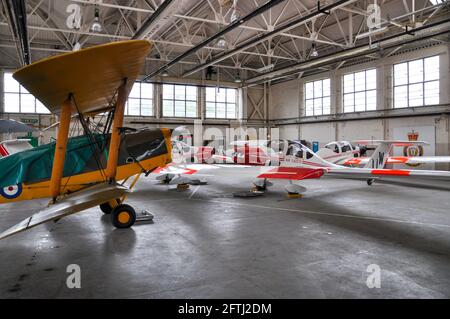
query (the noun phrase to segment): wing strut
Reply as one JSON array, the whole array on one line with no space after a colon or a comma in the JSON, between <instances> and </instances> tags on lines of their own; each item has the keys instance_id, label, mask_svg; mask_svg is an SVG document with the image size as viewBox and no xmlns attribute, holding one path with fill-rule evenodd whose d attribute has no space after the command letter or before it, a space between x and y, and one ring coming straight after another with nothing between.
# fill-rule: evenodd
<instances>
[{"instance_id":1,"label":"wing strut","mask_svg":"<svg viewBox=\"0 0 450 319\"><path fill-rule=\"evenodd\" d=\"M66 151L68 139L69 129L71 118L73 104L71 94L62 104L60 116L60 123L58 131L53 163L52 170L50 185L50 192L54 202L56 201L56 199L60 194L61 179L62 179L65 160Z\"/></svg>"},{"instance_id":2,"label":"wing strut","mask_svg":"<svg viewBox=\"0 0 450 319\"><path fill-rule=\"evenodd\" d=\"M127 97L126 78L124 82L120 87L118 91L118 95L114 113L113 125L111 134L106 173L108 180L115 180L117 168L119 151L120 145L120 129L123 125L125 106Z\"/></svg>"}]
</instances>

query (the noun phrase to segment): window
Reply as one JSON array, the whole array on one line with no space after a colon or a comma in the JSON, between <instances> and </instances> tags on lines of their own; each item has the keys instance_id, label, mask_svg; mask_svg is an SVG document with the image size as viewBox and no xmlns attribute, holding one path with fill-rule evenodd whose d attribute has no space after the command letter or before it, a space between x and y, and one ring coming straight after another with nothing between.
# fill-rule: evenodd
<instances>
[{"instance_id":1,"label":"window","mask_svg":"<svg viewBox=\"0 0 450 319\"><path fill-rule=\"evenodd\" d=\"M211 88L207 87L206 90L206 118L210 118L233 119L237 118L237 112L236 108L237 102L237 90L230 88Z\"/></svg>"},{"instance_id":2,"label":"window","mask_svg":"<svg viewBox=\"0 0 450 319\"><path fill-rule=\"evenodd\" d=\"M195 86L176 85L164 84L163 87L163 117L197 117L197 87Z\"/></svg>"},{"instance_id":3,"label":"window","mask_svg":"<svg viewBox=\"0 0 450 319\"><path fill-rule=\"evenodd\" d=\"M125 111L125 115L134 116L154 116L153 107L153 85L148 83L135 82L131 91L128 98L126 107Z\"/></svg>"},{"instance_id":4,"label":"window","mask_svg":"<svg viewBox=\"0 0 450 319\"><path fill-rule=\"evenodd\" d=\"M418 106L439 104L439 56L435 56L426 58L410 61L394 65L394 108L401 108Z\"/></svg>"},{"instance_id":5,"label":"window","mask_svg":"<svg viewBox=\"0 0 450 319\"><path fill-rule=\"evenodd\" d=\"M4 112L17 113L50 113L48 109L22 86L13 78L12 73L4 73Z\"/></svg>"},{"instance_id":6,"label":"window","mask_svg":"<svg viewBox=\"0 0 450 319\"><path fill-rule=\"evenodd\" d=\"M344 75L343 80L343 107L344 113L376 110L376 69L372 69Z\"/></svg>"},{"instance_id":7,"label":"window","mask_svg":"<svg viewBox=\"0 0 450 319\"><path fill-rule=\"evenodd\" d=\"M330 78L316 81L308 82L305 85L305 115L310 116L325 115L330 114Z\"/></svg>"}]
</instances>

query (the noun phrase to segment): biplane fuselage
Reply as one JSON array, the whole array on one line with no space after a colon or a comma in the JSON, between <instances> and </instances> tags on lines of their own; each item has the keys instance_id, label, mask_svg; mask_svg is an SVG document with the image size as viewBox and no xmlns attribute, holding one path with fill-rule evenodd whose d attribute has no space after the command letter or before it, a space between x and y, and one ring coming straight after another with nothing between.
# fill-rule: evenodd
<instances>
[{"instance_id":1,"label":"biplane fuselage","mask_svg":"<svg viewBox=\"0 0 450 319\"><path fill-rule=\"evenodd\" d=\"M171 133L169 129L158 129L152 131L160 131L164 139L164 150L159 152L159 155L149 157L139 161L134 161L129 155L125 146L121 148L121 152L122 162L120 159L117 167L116 180L120 181L141 173L144 171L151 171L156 168L164 166L171 162ZM51 197L50 188L50 178L35 182L26 182L15 185L5 187L0 190L0 204L43 198ZM104 182L104 174L98 169L62 178L60 194L62 195L72 193L94 184ZM138 144L142 152L149 151L153 151L147 144L152 143L152 140L145 140L147 136L138 132L130 135L137 135L141 134ZM141 156L142 154L136 155Z\"/></svg>"}]
</instances>

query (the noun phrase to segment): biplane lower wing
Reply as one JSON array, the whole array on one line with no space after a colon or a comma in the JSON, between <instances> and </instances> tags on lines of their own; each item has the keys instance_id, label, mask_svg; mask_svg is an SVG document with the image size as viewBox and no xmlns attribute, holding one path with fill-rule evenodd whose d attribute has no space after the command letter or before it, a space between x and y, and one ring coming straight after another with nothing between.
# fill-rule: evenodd
<instances>
[{"instance_id":1,"label":"biplane lower wing","mask_svg":"<svg viewBox=\"0 0 450 319\"><path fill-rule=\"evenodd\" d=\"M27 218L18 224L8 229L0 234L0 240L15 234L29 229L49 221L61 219L66 216L80 212L86 209L94 207L108 201L112 198L119 198L129 192L129 189L123 186L117 184L103 183L101 184L97 184L72 194L66 196L58 202L43 209L37 213Z\"/></svg>"}]
</instances>

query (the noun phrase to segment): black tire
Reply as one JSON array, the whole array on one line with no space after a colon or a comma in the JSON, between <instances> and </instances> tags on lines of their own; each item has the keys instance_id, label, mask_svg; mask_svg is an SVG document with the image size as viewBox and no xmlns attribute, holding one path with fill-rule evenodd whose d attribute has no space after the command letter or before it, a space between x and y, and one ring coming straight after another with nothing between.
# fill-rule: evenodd
<instances>
[{"instance_id":1,"label":"black tire","mask_svg":"<svg viewBox=\"0 0 450 319\"><path fill-rule=\"evenodd\" d=\"M372 186L372 185L375 180L373 179L368 179L367 182L368 185L371 186Z\"/></svg>"},{"instance_id":2,"label":"black tire","mask_svg":"<svg viewBox=\"0 0 450 319\"><path fill-rule=\"evenodd\" d=\"M111 214L111 219L113 226L120 229L127 228L129 228L134 225L134 224L136 220L136 213L134 209L130 205L122 204L121 204L116 207L113 210Z\"/></svg>"},{"instance_id":3,"label":"black tire","mask_svg":"<svg viewBox=\"0 0 450 319\"><path fill-rule=\"evenodd\" d=\"M110 202L106 202L104 203L99 205L101 211L105 214L111 214L111 213L113 209L109 203ZM116 199L118 200L116 200L118 204L120 204L120 200Z\"/></svg>"}]
</instances>

